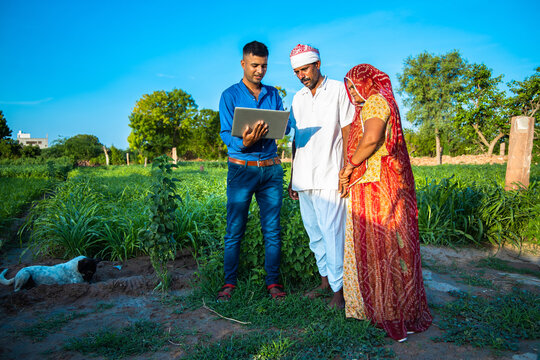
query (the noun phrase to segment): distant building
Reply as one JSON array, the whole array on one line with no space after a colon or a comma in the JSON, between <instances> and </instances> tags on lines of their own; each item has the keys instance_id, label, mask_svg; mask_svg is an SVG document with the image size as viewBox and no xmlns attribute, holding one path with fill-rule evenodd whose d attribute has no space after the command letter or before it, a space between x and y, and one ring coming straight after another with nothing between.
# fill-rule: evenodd
<instances>
[{"instance_id":1,"label":"distant building","mask_svg":"<svg viewBox=\"0 0 540 360\"><path fill-rule=\"evenodd\" d=\"M19 130L18 134L17 135L17 141L24 146L37 145L41 149L47 148L48 146L48 134L46 138L31 138L31 137L30 133L23 133Z\"/></svg>"}]
</instances>

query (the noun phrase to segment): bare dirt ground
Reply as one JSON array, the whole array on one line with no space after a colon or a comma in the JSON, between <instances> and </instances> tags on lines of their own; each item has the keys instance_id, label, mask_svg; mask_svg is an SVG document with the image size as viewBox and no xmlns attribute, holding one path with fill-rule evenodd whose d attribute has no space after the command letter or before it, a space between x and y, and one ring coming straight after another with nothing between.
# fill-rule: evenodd
<instances>
[{"instance_id":1,"label":"bare dirt ground","mask_svg":"<svg viewBox=\"0 0 540 360\"><path fill-rule=\"evenodd\" d=\"M183 338L184 344L171 343L160 351L130 358L135 359L181 359L185 354L182 345L214 342L234 334L253 331L240 324L222 319L203 307L194 310L180 311L182 304L166 303L159 295L152 292L156 280L148 258L140 257L124 262L101 262L91 283L56 286L40 286L13 293L12 287L0 286L0 331L4 336L0 337L0 359L84 359L89 357L79 353L63 350L62 346L69 339L108 327L119 328L143 319L161 323L167 328L182 328L190 334ZM425 264L424 275L429 304L443 304L455 299L446 292L452 287L478 294L499 290L508 290L520 282L523 288L540 293L540 279L531 276L508 274L486 268L483 277L496 283L494 290L462 284L456 273L476 269L477 260L489 255L492 250L456 250L424 246L422 252ZM522 341L517 352L499 352L448 343L437 343L430 340L443 332L437 327L438 317L425 333L411 335L406 343L396 343L389 340L387 347L393 349L398 359L536 359L539 348L537 343ZM169 265L173 278L171 293L177 295L188 295L198 266L187 251ZM75 318L56 331L45 335L42 339L36 340L23 334L23 330L43 319L62 313L87 313L84 317ZM0 268L9 267L8 278L12 277L20 268L35 263L27 258L18 264L20 249L11 249L1 255ZM539 270L538 256L520 257L512 251L498 252L499 257L510 261L518 267ZM52 265L61 261L51 259L38 262L41 264Z\"/></svg>"}]
</instances>

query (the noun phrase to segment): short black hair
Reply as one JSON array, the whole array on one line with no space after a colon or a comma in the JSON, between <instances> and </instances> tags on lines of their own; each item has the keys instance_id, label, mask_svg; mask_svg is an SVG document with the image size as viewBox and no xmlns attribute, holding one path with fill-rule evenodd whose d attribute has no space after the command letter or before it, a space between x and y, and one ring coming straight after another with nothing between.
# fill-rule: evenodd
<instances>
[{"instance_id":1,"label":"short black hair","mask_svg":"<svg viewBox=\"0 0 540 360\"><path fill-rule=\"evenodd\" d=\"M251 54L255 56L266 57L268 57L269 51L268 53L268 48L262 43L257 41L253 41L251 42L246 44L243 48L243 56Z\"/></svg>"}]
</instances>

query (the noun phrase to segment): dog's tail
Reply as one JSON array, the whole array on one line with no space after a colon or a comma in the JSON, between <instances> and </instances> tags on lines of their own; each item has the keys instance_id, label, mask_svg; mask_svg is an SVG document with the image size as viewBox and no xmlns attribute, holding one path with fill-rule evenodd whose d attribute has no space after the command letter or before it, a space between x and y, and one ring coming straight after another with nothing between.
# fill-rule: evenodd
<instances>
[{"instance_id":1,"label":"dog's tail","mask_svg":"<svg viewBox=\"0 0 540 360\"><path fill-rule=\"evenodd\" d=\"M0 284L6 285L10 285L13 284L15 278L9 279L9 280L5 278L5 274L7 273L8 269L6 269L1 272L3 273L0 273Z\"/></svg>"}]
</instances>

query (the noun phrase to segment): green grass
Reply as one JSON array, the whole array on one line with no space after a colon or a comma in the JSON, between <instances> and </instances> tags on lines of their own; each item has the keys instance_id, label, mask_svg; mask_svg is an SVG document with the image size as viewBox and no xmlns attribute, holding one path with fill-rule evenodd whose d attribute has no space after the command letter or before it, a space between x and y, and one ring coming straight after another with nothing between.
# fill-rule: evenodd
<instances>
[{"instance_id":1,"label":"green grass","mask_svg":"<svg viewBox=\"0 0 540 360\"><path fill-rule=\"evenodd\" d=\"M119 329L110 328L88 333L84 336L70 339L64 344L64 349L70 351L76 351L85 355L102 356L108 359L118 359L160 350L167 344L169 340L176 342L180 341L177 334L166 331L163 325L149 321L141 320Z\"/></svg>"},{"instance_id":2,"label":"green grass","mask_svg":"<svg viewBox=\"0 0 540 360\"><path fill-rule=\"evenodd\" d=\"M501 294L497 297L488 299L460 292L453 293L458 299L437 309L441 317L438 326L446 332L441 336L432 339L437 342L451 342L461 345L468 344L478 347L488 347L495 350L518 350L518 340L535 340L540 338L540 297L533 293L514 289L511 293Z\"/></svg>"},{"instance_id":3,"label":"green grass","mask_svg":"<svg viewBox=\"0 0 540 360\"><path fill-rule=\"evenodd\" d=\"M482 287L491 289L495 287L493 281L483 278L484 273L481 271L470 273L462 271L459 271L459 276L461 280L459 282L466 284L470 286Z\"/></svg>"},{"instance_id":4,"label":"green grass","mask_svg":"<svg viewBox=\"0 0 540 360\"><path fill-rule=\"evenodd\" d=\"M203 303L225 317L249 323L246 327L249 331L243 334L237 334L212 344L203 343L189 350L187 359L245 359L250 358L259 359L325 359L340 358L377 359L392 358L393 354L385 349L385 332L374 327L367 321L346 318L344 312L329 309L326 302L321 299L311 300L301 295L314 284L308 283L301 287L285 289L290 295L278 302L270 299L263 285L251 281L247 278L240 279L239 284L230 301L224 303L214 301L218 288L211 279L205 278L203 273L202 281L192 294L186 297L176 299L176 307L182 306L186 309L200 307Z\"/></svg>"},{"instance_id":5,"label":"green grass","mask_svg":"<svg viewBox=\"0 0 540 360\"><path fill-rule=\"evenodd\" d=\"M73 320L85 317L90 314L102 312L111 308L114 307L114 304L101 302L96 304L92 310L88 312L73 312L56 314L47 318L41 317L39 321L27 327L24 327L16 332L29 337L35 342L41 341L50 334L55 333L65 326L65 325Z\"/></svg>"},{"instance_id":6,"label":"green grass","mask_svg":"<svg viewBox=\"0 0 540 360\"><path fill-rule=\"evenodd\" d=\"M49 335L57 332L68 323L75 319L81 318L86 316L90 313L86 312L73 312L71 313L60 313L48 318L42 318L36 323L30 326L24 328L18 331L20 333L31 338L33 342L37 342L41 341Z\"/></svg>"},{"instance_id":7,"label":"green grass","mask_svg":"<svg viewBox=\"0 0 540 360\"><path fill-rule=\"evenodd\" d=\"M477 266L480 267L491 268L491 269L520 274L530 275L540 279L540 271L526 268L517 268L511 265L511 262L505 261L497 258L491 257L487 257L489 258L479 260Z\"/></svg>"}]
</instances>

